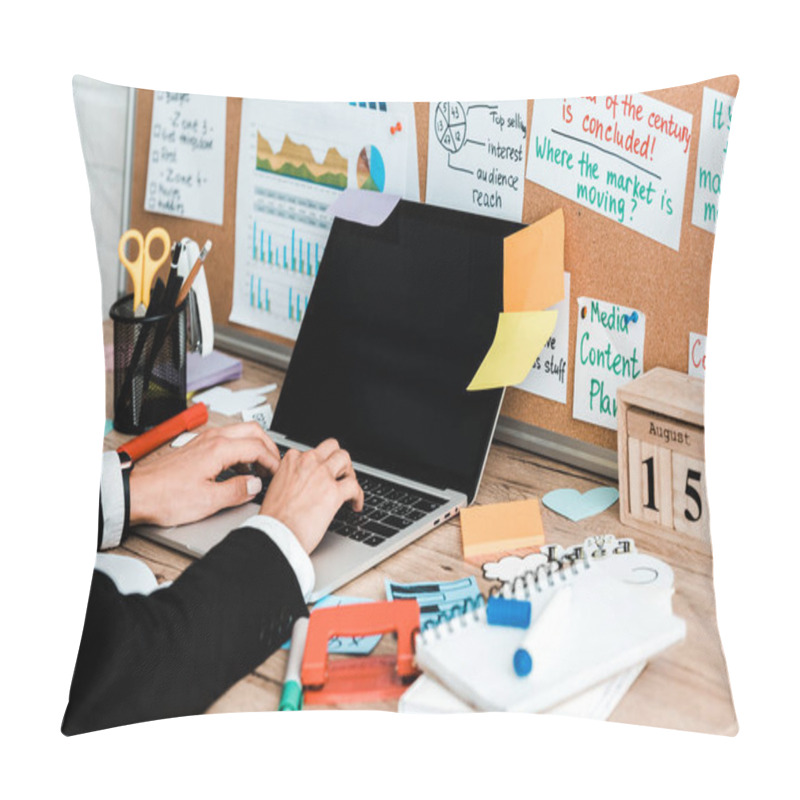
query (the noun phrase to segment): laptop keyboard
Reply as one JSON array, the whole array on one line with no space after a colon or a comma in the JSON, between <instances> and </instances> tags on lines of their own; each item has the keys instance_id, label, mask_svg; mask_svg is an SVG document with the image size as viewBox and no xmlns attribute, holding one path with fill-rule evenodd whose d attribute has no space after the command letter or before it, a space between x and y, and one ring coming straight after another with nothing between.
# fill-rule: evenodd
<instances>
[{"instance_id":1,"label":"laptop keyboard","mask_svg":"<svg viewBox=\"0 0 800 800\"><path fill-rule=\"evenodd\" d=\"M446 503L445 499L420 492L374 476L355 473L364 493L364 509L360 512L355 512L347 502L337 512L329 528L333 532L369 546L377 546Z\"/></svg>"},{"instance_id":2,"label":"laptop keyboard","mask_svg":"<svg viewBox=\"0 0 800 800\"><path fill-rule=\"evenodd\" d=\"M446 503L445 499L414 490L378 477L357 472L356 477L364 492L364 509L356 513L347 502L340 508L328 530L371 547L379 545ZM260 493L251 501L261 505L270 482L267 477ZM217 481L227 479L238 474L234 469L227 469L217 477ZM289 448L277 445L282 457Z\"/></svg>"}]
</instances>

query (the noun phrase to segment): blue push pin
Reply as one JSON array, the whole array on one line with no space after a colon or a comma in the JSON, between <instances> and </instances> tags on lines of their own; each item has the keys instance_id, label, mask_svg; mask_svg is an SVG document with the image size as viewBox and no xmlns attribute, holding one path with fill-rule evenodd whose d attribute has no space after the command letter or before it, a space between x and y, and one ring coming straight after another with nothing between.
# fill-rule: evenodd
<instances>
[{"instance_id":1,"label":"blue push pin","mask_svg":"<svg viewBox=\"0 0 800 800\"><path fill-rule=\"evenodd\" d=\"M636 323L639 317L638 312L634 310L630 315L623 315L623 319L625 320L626 326L632 323Z\"/></svg>"}]
</instances>

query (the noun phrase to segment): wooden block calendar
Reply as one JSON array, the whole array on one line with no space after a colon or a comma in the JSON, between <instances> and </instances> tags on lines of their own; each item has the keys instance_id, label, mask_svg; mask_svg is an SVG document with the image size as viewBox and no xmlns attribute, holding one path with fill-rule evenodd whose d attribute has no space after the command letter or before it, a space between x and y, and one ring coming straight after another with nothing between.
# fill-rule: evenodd
<instances>
[{"instance_id":1,"label":"wooden block calendar","mask_svg":"<svg viewBox=\"0 0 800 800\"><path fill-rule=\"evenodd\" d=\"M704 454L703 380L660 367L651 370L618 390L618 440L620 515L623 524L649 532L679 531L706 540L710 537Z\"/></svg>"}]
</instances>

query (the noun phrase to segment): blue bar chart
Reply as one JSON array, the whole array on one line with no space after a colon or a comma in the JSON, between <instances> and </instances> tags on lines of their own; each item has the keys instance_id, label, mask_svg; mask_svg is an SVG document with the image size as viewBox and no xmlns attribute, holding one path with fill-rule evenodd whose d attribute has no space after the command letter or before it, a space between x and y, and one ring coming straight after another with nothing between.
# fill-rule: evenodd
<instances>
[{"instance_id":1,"label":"blue bar chart","mask_svg":"<svg viewBox=\"0 0 800 800\"><path fill-rule=\"evenodd\" d=\"M252 234L252 259L259 264L312 277L317 276L321 255L322 247L319 239L312 236L313 242L306 233L292 226L289 232L279 230L273 233L276 227L273 223L267 228L259 226L258 222L254 220Z\"/></svg>"},{"instance_id":2,"label":"blue bar chart","mask_svg":"<svg viewBox=\"0 0 800 800\"><path fill-rule=\"evenodd\" d=\"M294 292L290 287L288 302L288 314L289 318L297 322L302 322L308 303L308 295L297 292Z\"/></svg>"},{"instance_id":3,"label":"blue bar chart","mask_svg":"<svg viewBox=\"0 0 800 800\"><path fill-rule=\"evenodd\" d=\"M260 314L262 319L272 321L276 323L293 323L299 326L305 316L310 296L311 284L307 288L290 285L277 284L252 270L246 275L248 304L251 313Z\"/></svg>"},{"instance_id":4,"label":"blue bar chart","mask_svg":"<svg viewBox=\"0 0 800 800\"><path fill-rule=\"evenodd\" d=\"M261 286L264 282L261 277L257 277L251 273L250 276L250 304L251 308L270 312L271 308L269 290L268 286Z\"/></svg>"},{"instance_id":5,"label":"blue bar chart","mask_svg":"<svg viewBox=\"0 0 800 800\"><path fill-rule=\"evenodd\" d=\"M321 263L332 220L326 209L338 190L302 184L290 191L285 184L293 179L259 172L255 178L250 211L247 216L248 234L243 269L239 270L236 296L247 299L246 311L239 316L250 325L295 340L305 314L310 294Z\"/></svg>"}]
</instances>

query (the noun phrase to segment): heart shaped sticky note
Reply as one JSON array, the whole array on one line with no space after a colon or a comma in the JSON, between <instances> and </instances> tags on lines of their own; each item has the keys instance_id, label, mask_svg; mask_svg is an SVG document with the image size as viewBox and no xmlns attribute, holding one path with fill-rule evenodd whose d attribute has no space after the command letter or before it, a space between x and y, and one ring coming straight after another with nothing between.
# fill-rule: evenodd
<instances>
[{"instance_id":1,"label":"heart shaped sticky note","mask_svg":"<svg viewBox=\"0 0 800 800\"><path fill-rule=\"evenodd\" d=\"M598 487L582 494L574 489L560 489L549 492L542 499L543 504L553 511L573 521L578 521L597 514L608 508L618 500L619 494L617 489L610 487Z\"/></svg>"}]
</instances>

